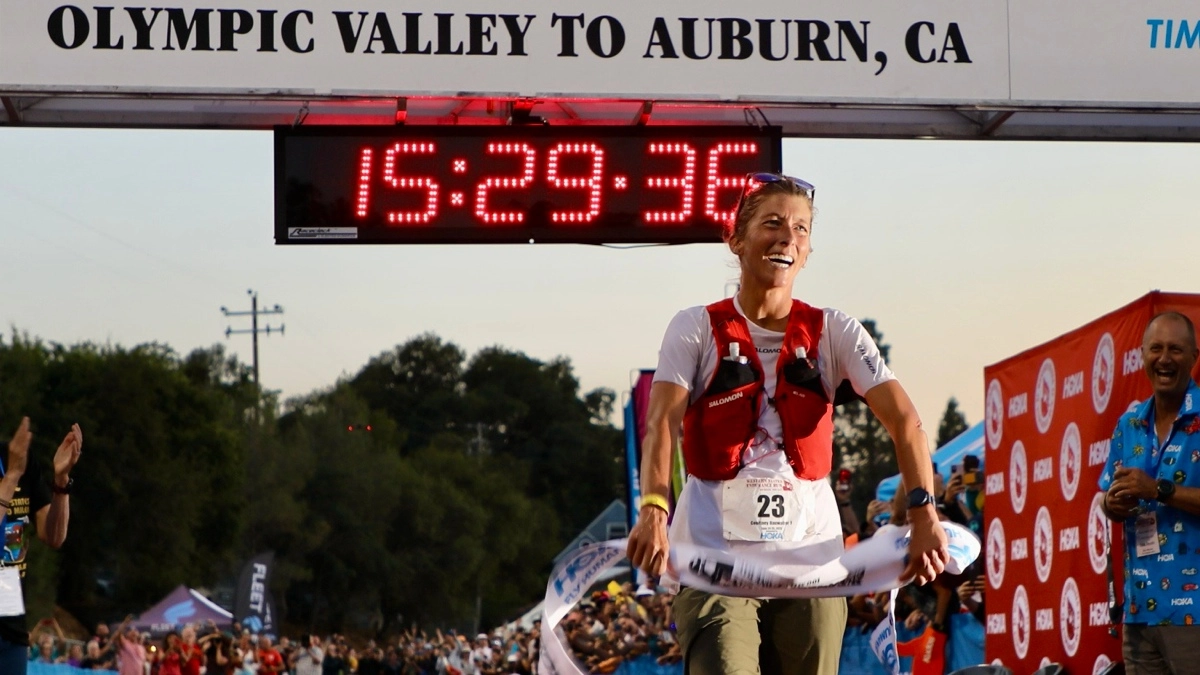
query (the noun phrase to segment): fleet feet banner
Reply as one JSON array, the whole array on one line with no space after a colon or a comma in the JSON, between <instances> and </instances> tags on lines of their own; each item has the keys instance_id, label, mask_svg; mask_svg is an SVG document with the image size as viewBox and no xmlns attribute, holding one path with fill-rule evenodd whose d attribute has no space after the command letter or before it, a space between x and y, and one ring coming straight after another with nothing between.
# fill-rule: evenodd
<instances>
[{"instance_id":1,"label":"fleet feet banner","mask_svg":"<svg viewBox=\"0 0 1200 675\"><path fill-rule=\"evenodd\" d=\"M240 574L235 601L235 620L251 632L271 636L276 636L278 618L275 612L275 602L269 590L270 571L273 565L273 552L266 552L258 555L246 563Z\"/></svg>"}]
</instances>

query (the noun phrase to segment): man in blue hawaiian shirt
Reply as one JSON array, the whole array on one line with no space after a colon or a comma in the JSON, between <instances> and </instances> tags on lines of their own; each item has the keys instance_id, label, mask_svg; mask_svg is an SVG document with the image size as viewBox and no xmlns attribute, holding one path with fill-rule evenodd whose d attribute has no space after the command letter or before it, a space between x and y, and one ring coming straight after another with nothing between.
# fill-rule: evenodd
<instances>
[{"instance_id":1,"label":"man in blue hawaiian shirt","mask_svg":"<svg viewBox=\"0 0 1200 675\"><path fill-rule=\"evenodd\" d=\"M1200 662L1200 631L1191 628L1200 609L1200 469L1200 390L1190 376L1199 355L1193 323L1179 312L1165 312L1153 318L1144 332L1142 351L1145 372L1151 384L1154 395L1120 418L1112 437L1109 459L1098 485L1104 492L1103 507L1107 517L1124 525L1125 599L1123 655L1129 675L1194 673Z\"/></svg>"}]
</instances>

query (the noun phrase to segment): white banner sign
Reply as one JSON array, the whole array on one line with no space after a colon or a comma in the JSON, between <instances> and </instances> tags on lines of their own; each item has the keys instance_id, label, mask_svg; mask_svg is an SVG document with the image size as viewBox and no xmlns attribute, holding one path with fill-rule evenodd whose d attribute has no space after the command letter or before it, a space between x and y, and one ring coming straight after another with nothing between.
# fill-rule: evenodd
<instances>
[{"instance_id":1,"label":"white banner sign","mask_svg":"<svg viewBox=\"0 0 1200 675\"><path fill-rule=\"evenodd\" d=\"M897 589L907 560L908 527L884 526L872 537L852 548L836 560L821 565L797 565L792 563L799 551L784 551L762 554L733 554L699 547L674 545L671 549L671 566L683 585L707 592L740 597L777 598L806 598L847 596ZM539 671L543 675L579 675L583 672L555 628L601 575L624 557L626 540L614 540L582 548L562 560L553 571L546 590ZM952 523L943 523L947 534L950 557L945 572L960 575L980 554L980 540L968 530ZM894 617L889 617L872 634L871 647L891 672L897 672Z\"/></svg>"},{"instance_id":2,"label":"white banner sign","mask_svg":"<svg viewBox=\"0 0 1200 675\"><path fill-rule=\"evenodd\" d=\"M464 96L886 103L1051 105L1065 101L1164 106L1200 103L1200 88L1188 85L1200 47L1200 15L1184 0L1155 2L1049 3L1042 1L923 0L904 4L883 0L762 0L752 3L729 0L662 0L658 2L616 3L593 0L416 0L399 4L386 0L265 0L219 4L180 0L162 6L71 4L58 0L0 0L0 91L358 96Z\"/></svg>"}]
</instances>

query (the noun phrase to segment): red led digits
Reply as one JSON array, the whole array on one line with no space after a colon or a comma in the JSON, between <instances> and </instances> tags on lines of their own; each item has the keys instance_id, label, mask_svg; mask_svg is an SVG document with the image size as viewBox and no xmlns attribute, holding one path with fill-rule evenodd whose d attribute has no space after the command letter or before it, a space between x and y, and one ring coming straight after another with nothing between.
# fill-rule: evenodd
<instances>
[{"instance_id":1,"label":"red led digits","mask_svg":"<svg viewBox=\"0 0 1200 675\"><path fill-rule=\"evenodd\" d=\"M678 189L682 194L680 210L675 211L643 211L643 222L654 224L665 223L682 223L691 218L693 212L696 156L697 152L689 143L650 143L649 148L650 154L677 154L683 156L683 170L679 176L647 176L646 187L653 189Z\"/></svg>"},{"instance_id":2,"label":"red led digits","mask_svg":"<svg viewBox=\"0 0 1200 675\"><path fill-rule=\"evenodd\" d=\"M365 147L361 149L360 157L360 161L357 193L356 216L361 219L365 218L368 214L370 191L370 178L372 166L373 154L373 150L369 147Z\"/></svg>"},{"instance_id":3,"label":"red led digits","mask_svg":"<svg viewBox=\"0 0 1200 675\"><path fill-rule=\"evenodd\" d=\"M589 194L586 211L550 211L550 219L556 223L592 223L599 214L601 207L605 150L594 143L558 143L549 153L547 161L547 180L554 188L579 189L587 189ZM589 175L574 177L560 177L559 172L559 157L565 154L590 154L592 158L592 166Z\"/></svg>"},{"instance_id":4,"label":"red led digits","mask_svg":"<svg viewBox=\"0 0 1200 675\"><path fill-rule=\"evenodd\" d=\"M430 176L406 176L397 174L398 155L430 155L436 152L435 143L415 142L412 143L396 143L387 149L383 172L383 183L395 189L424 189L426 193L426 207L424 211L388 211L384 214L389 224L428 223L437 215L439 184ZM365 196L360 188L359 201L359 210L364 216L369 195ZM365 149L363 158L368 156Z\"/></svg>"},{"instance_id":5,"label":"red led digits","mask_svg":"<svg viewBox=\"0 0 1200 675\"><path fill-rule=\"evenodd\" d=\"M526 189L533 182L536 152L528 143L488 143L487 154L507 154L524 155L523 168L519 175L507 177L495 176L488 177L477 186L475 204L475 215L485 223L489 224L504 223L523 223L526 215L523 211L489 211L487 202L489 190L493 188L506 189Z\"/></svg>"},{"instance_id":6,"label":"red led digits","mask_svg":"<svg viewBox=\"0 0 1200 675\"><path fill-rule=\"evenodd\" d=\"M727 222L735 215L730 211L718 211L717 206L717 194L720 189L737 188L743 190L746 182L745 176L728 176L720 174L720 160L722 155L753 155L758 153L758 144L751 142L732 143L724 142L716 145L708 151L707 172L707 182L705 198L705 214L720 226Z\"/></svg>"}]
</instances>

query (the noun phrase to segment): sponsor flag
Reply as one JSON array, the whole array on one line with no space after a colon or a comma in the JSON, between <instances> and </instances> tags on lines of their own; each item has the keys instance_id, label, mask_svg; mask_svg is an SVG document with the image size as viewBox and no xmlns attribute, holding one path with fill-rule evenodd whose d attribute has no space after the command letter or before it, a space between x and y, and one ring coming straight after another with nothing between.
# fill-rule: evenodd
<instances>
[{"instance_id":1,"label":"sponsor flag","mask_svg":"<svg viewBox=\"0 0 1200 675\"><path fill-rule=\"evenodd\" d=\"M275 611L275 603L269 588L270 572L273 566L273 552L266 552L258 555L247 562L240 573L234 608L234 620L253 633L275 637L278 618Z\"/></svg>"}]
</instances>

